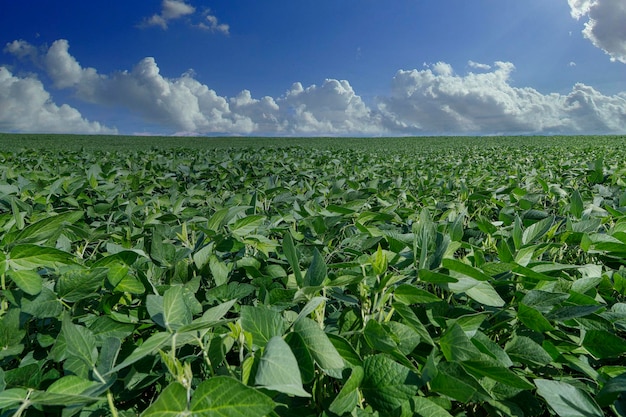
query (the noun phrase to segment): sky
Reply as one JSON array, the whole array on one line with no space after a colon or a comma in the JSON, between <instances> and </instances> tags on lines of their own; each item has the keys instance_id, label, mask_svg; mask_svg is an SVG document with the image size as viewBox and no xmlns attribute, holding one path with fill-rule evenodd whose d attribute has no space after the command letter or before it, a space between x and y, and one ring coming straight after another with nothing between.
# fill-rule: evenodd
<instances>
[{"instance_id":1,"label":"sky","mask_svg":"<svg viewBox=\"0 0 626 417\"><path fill-rule=\"evenodd\" d=\"M0 132L150 135L333 136L626 134L626 0L617 0L185 0L0 0Z\"/></svg>"}]
</instances>

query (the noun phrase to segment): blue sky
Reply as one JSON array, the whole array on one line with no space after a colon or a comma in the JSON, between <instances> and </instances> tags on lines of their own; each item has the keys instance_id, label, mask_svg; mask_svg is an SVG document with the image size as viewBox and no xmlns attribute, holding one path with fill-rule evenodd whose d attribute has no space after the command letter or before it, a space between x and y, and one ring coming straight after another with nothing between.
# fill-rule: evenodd
<instances>
[{"instance_id":1,"label":"blue sky","mask_svg":"<svg viewBox=\"0 0 626 417\"><path fill-rule=\"evenodd\" d=\"M436 0L345 0L287 1L215 0L91 1L0 0L0 131L188 135L265 135L288 136L344 135L533 134L626 133L626 3L622 0Z\"/></svg>"}]
</instances>

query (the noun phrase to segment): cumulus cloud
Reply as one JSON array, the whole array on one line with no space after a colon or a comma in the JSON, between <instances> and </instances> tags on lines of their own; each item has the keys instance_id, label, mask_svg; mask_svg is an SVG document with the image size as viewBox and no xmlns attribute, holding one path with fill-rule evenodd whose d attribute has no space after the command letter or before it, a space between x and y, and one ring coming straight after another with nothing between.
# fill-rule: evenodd
<instances>
[{"instance_id":1,"label":"cumulus cloud","mask_svg":"<svg viewBox=\"0 0 626 417\"><path fill-rule=\"evenodd\" d=\"M6 67L0 66L0 131L50 132L55 133L76 133L109 134L117 133L115 129L108 128L97 122L91 122L82 117L78 110L65 104L59 106L52 101L50 95L39 80L33 77L20 78L12 74Z\"/></svg>"},{"instance_id":2,"label":"cumulus cloud","mask_svg":"<svg viewBox=\"0 0 626 417\"><path fill-rule=\"evenodd\" d=\"M35 61L44 69L56 88L70 90L76 98L93 104L126 109L170 133L199 134L334 135L453 134L481 134L620 133L626 131L626 94L607 96L589 86L577 83L568 94L543 94L532 88L515 87L510 80L515 65L508 62L497 62L492 65L469 63L470 67L481 71L458 74L450 64L443 62L432 64L421 70L399 70L391 81L391 92L366 104L347 80L328 79L319 85L304 86L297 81L281 96L255 98L248 89L232 97L225 97L196 79L192 70L177 77L164 76L154 58L148 57L141 60L130 70L101 74L96 69L83 67L70 53L68 41L58 40L47 49L38 49L22 41L9 43L5 50L19 57Z\"/></svg>"},{"instance_id":3,"label":"cumulus cloud","mask_svg":"<svg viewBox=\"0 0 626 417\"><path fill-rule=\"evenodd\" d=\"M611 58L611 60L626 63L626 2L623 0L568 0L570 7L572 17L578 19L587 16L588 20L582 33L587 38L597 47L605 51Z\"/></svg>"},{"instance_id":4,"label":"cumulus cloud","mask_svg":"<svg viewBox=\"0 0 626 417\"><path fill-rule=\"evenodd\" d=\"M155 14L143 22L142 26L158 26L165 30L168 28L168 22L194 13L196 9L192 6L188 4L183 0L162 0L162 9L160 14Z\"/></svg>"},{"instance_id":5,"label":"cumulus cloud","mask_svg":"<svg viewBox=\"0 0 626 417\"><path fill-rule=\"evenodd\" d=\"M496 62L494 71L478 74L470 73L464 76L455 75L449 66L438 64L424 70L399 70L392 82L391 96L379 98L378 106L387 130L409 133L534 133L592 133L623 132L626 128L626 99L625 95L605 96L588 86L577 84L569 95L551 94L545 95L531 88L520 88L510 85L510 75L514 69L514 65L506 62Z\"/></svg>"}]
</instances>

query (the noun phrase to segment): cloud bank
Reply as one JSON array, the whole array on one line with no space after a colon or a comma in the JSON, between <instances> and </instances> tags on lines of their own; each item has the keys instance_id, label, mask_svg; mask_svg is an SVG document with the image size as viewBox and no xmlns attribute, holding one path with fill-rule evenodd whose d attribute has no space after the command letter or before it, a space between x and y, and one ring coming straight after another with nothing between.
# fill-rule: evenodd
<instances>
[{"instance_id":1,"label":"cloud bank","mask_svg":"<svg viewBox=\"0 0 626 417\"><path fill-rule=\"evenodd\" d=\"M623 0L568 0L572 17L579 19L587 16L588 20L582 33L588 39L597 47L605 51L611 58L611 60L618 61L626 64L626 2Z\"/></svg>"},{"instance_id":2,"label":"cloud bank","mask_svg":"<svg viewBox=\"0 0 626 417\"><path fill-rule=\"evenodd\" d=\"M569 94L543 94L532 88L515 87L511 83L511 75L515 68L511 62L499 62L490 65L469 61L468 66L472 71L460 75L447 63L439 62L422 69L399 70L392 79L390 93L369 103L364 102L347 80L328 79L319 85L304 86L296 82L282 96L254 98L249 90L244 90L234 97L225 97L196 79L191 72L172 78L163 76L154 58L144 58L130 70L101 75L95 68L84 68L69 52L69 42L59 39L46 49L40 49L23 41L14 41L6 46L5 51L23 59L30 59L38 65L50 79L54 88L70 90L79 100L97 105L123 108L149 122L162 126L164 132L194 134L295 135L391 135L450 134L552 134L623 133L626 129L626 93L608 96L584 84L575 84ZM96 123L84 120L76 109L52 104L41 82L34 78L17 78L3 68L2 77L31 86L39 100L33 100L3 81L0 85L0 98L13 106L27 109L33 114L62 113L75 124L64 124L69 131L108 129ZM15 113L5 111L0 119L5 130L32 130L25 121L27 110ZM44 123L37 130L46 130Z\"/></svg>"}]
</instances>

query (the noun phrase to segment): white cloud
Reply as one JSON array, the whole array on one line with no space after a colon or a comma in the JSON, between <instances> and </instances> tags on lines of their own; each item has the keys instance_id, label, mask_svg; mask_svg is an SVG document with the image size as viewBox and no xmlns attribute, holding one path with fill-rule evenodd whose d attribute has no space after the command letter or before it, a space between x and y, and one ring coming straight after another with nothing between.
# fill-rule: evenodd
<instances>
[{"instance_id":1,"label":"white cloud","mask_svg":"<svg viewBox=\"0 0 626 417\"><path fill-rule=\"evenodd\" d=\"M47 49L40 50L22 41L8 44L5 50L25 59L32 59L44 68L56 88L69 89L78 99L98 105L123 108L153 124L160 125L167 133L204 134L332 135L435 134L604 133L621 133L626 131L626 93L608 96L584 84L576 84L569 94L543 94L532 88L515 87L510 83L514 65L507 62L497 62L492 66L469 62L469 67L480 69L477 73L457 74L451 65L443 62L432 64L421 70L401 70L392 78L390 94L376 98L375 103L366 104L347 80L326 79L321 85L304 86L297 82L281 96L254 98L250 91L244 90L233 97L224 97L196 79L193 70L174 78L164 76L153 57L144 58L128 71L100 74L96 69L83 67L69 52L69 42L59 39ZM45 93L40 81L29 79L37 85L41 96ZM19 129L28 130L28 124L21 124ZM37 109L43 106L40 96ZM50 98L45 94L44 102Z\"/></svg>"},{"instance_id":2,"label":"white cloud","mask_svg":"<svg viewBox=\"0 0 626 417\"><path fill-rule=\"evenodd\" d=\"M96 122L91 122L83 118L78 110L65 104L59 106L52 101L50 95L39 80L33 77L20 78L15 76L5 67L0 66L0 131L50 132L55 133L84 133L107 134L117 133L115 129L110 129Z\"/></svg>"},{"instance_id":3,"label":"white cloud","mask_svg":"<svg viewBox=\"0 0 626 417\"><path fill-rule=\"evenodd\" d=\"M160 14L156 14L147 19L143 22L143 26L159 26L164 30L168 28L168 22L195 13L195 8L187 3L183 0L162 0L162 9Z\"/></svg>"},{"instance_id":4,"label":"white cloud","mask_svg":"<svg viewBox=\"0 0 626 417\"><path fill-rule=\"evenodd\" d=\"M491 66L487 64L479 63L471 60L469 61L468 62L468 66L475 69L487 71L491 69Z\"/></svg>"},{"instance_id":5,"label":"white cloud","mask_svg":"<svg viewBox=\"0 0 626 417\"><path fill-rule=\"evenodd\" d=\"M602 49L610 56L612 60L626 63L626 2L623 0L568 0L571 10L572 17L579 19L585 16L589 18L582 33L597 47Z\"/></svg>"},{"instance_id":6,"label":"white cloud","mask_svg":"<svg viewBox=\"0 0 626 417\"><path fill-rule=\"evenodd\" d=\"M230 28L228 24L220 23L217 17L213 15L212 16L208 10L205 16L205 21L200 23L198 26L199 28L207 30L211 32L219 32L228 36Z\"/></svg>"},{"instance_id":7,"label":"white cloud","mask_svg":"<svg viewBox=\"0 0 626 417\"><path fill-rule=\"evenodd\" d=\"M496 62L494 71L477 74L470 73L464 76L457 76L447 67L439 65L436 73L430 69L421 70L399 71L393 79L391 96L379 98L378 107L388 130L410 133L559 133L586 133L623 132L626 128L626 100L624 96L605 96L592 88L578 83L567 96L556 94L544 95L531 88L517 88L510 85L510 75L514 68L512 63Z\"/></svg>"}]
</instances>

